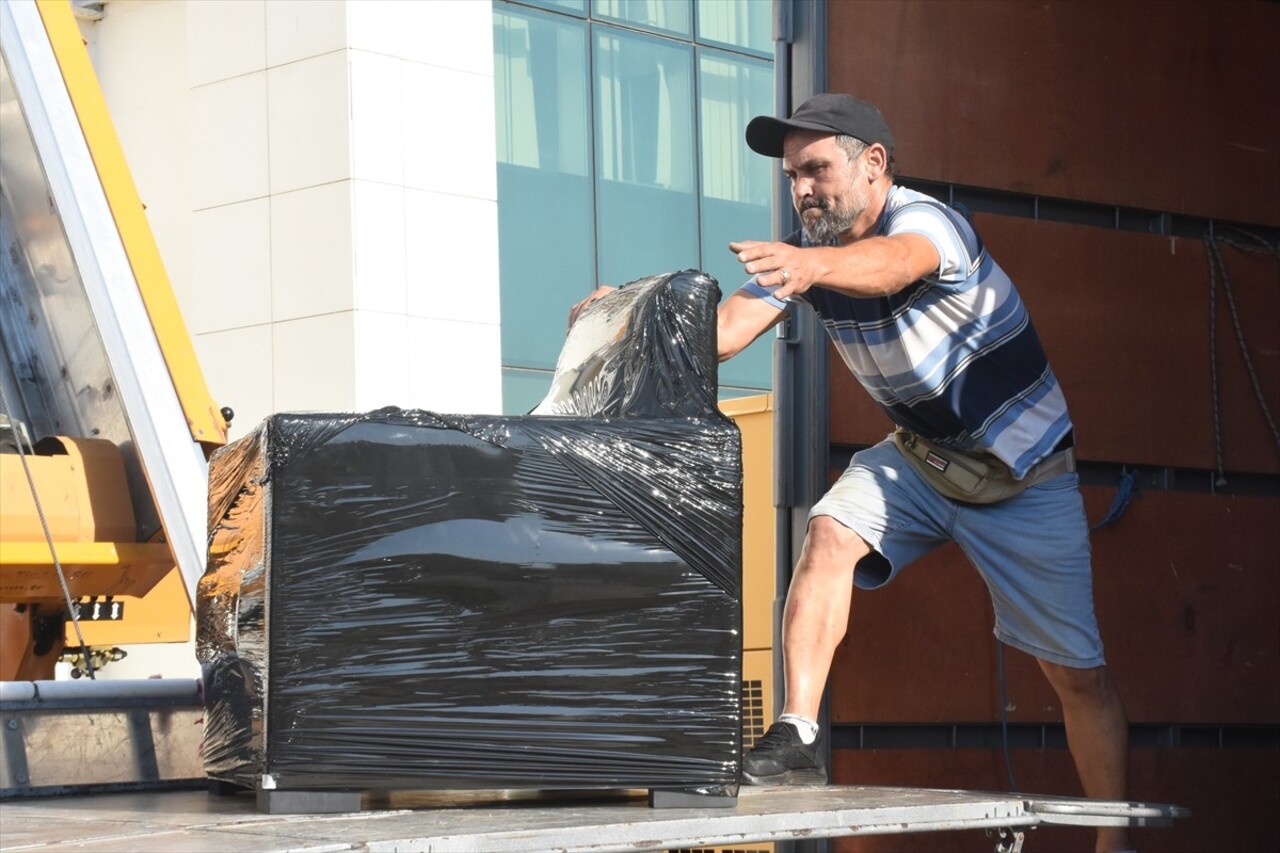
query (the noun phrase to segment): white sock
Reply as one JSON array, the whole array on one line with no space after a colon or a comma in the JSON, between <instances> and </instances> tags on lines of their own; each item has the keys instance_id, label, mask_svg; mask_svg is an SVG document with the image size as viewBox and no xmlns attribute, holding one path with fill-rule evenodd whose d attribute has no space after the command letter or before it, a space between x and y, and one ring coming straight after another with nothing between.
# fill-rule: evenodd
<instances>
[{"instance_id":1,"label":"white sock","mask_svg":"<svg viewBox=\"0 0 1280 853\"><path fill-rule=\"evenodd\" d=\"M782 714L777 720L791 725L796 729L803 743L807 745L813 743L817 737L819 728L816 722L797 714Z\"/></svg>"}]
</instances>

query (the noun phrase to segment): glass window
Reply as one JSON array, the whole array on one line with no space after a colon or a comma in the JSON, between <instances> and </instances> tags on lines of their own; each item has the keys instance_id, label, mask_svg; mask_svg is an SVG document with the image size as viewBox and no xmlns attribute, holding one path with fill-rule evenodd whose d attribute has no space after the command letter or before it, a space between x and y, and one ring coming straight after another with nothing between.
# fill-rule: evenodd
<instances>
[{"instance_id":1,"label":"glass window","mask_svg":"<svg viewBox=\"0 0 1280 853\"><path fill-rule=\"evenodd\" d=\"M769 0L697 0L697 39L702 42L712 42L739 47L771 55L773 50L772 24L773 20L773 3Z\"/></svg>"},{"instance_id":2,"label":"glass window","mask_svg":"<svg viewBox=\"0 0 1280 853\"><path fill-rule=\"evenodd\" d=\"M700 230L702 259L701 268L717 278L726 297L738 288L747 277L727 246L732 241L749 239L766 240L771 237L771 184L776 162L751 151L744 142L745 125L755 116L773 114L773 75L771 62L700 48L698 70L701 170ZM767 334L742 353L720 366L721 386L761 387L771 381L771 335Z\"/></svg>"},{"instance_id":3,"label":"glass window","mask_svg":"<svg viewBox=\"0 0 1280 853\"><path fill-rule=\"evenodd\" d=\"M527 413L548 390L569 308L600 283L621 284L642 276L694 267L716 276L726 297L737 289L746 277L726 246L733 239L768 239L774 162L749 152L743 138L746 123L756 115L773 113L771 0L494 0L504 412ZM720 368L721 394L756 393L771 387L771 334Z\"/></svg>"},{"instance_id":4,"label":"glass window","mask_svg":"<svg viewBox=\"0 0 1280 853\"><path fill-rule=\"evenodd\" d=\"M679 34L687 37L691 35L691 20L692 4L687 0L593 0L593 17L615 20L648 29Z\"/></svg>"},{"instance_id":5,"label":"glass window","mask_svg":"<svg viewBox=\"0 0 1280 853\"><path fill-rule=\"evenodd\" d=\"M553 370L524 369L507 366L502 369L502 413L514 415L526 414L538 405L547 394L551 387L554 374ZM568 312L566 306L562 323Z\"/></svg>"},{"instance_id":6,"label":"glass window","mask_svg":"<svg viewBox=\"0 0 1280 853\"><path fill-rule=\"evenodd\" d=\"M499 257L501 286L503 363L509 366L553 369L563 339L547 331L564 327L569 307L595 287L595 247L592 182L586 22L502 5L494 12L496 117L498 164Z\"/></svg>"},{"instance_id":7,"label":"glass window","mask_svg":"<svg viewBox=\"0 0 1280 853\"><path fill-rule=\"evenodd\" d=\"M595 29L595 129L596 133L598 258L601 282L619 284L647 275L696 266L699 260L691 45L600 26Z\"/></svg>"},{"instance_id":8,"label":"glass window","mask_svg":"<svg viewBox=\"0 0 1280 853\"><path fill-rule=\"evenodd\" d=\"M518 2L539 6L555 10L561 10L585 16L587 11L587 0L518 0Z\"/></svg>"}]
</instances>

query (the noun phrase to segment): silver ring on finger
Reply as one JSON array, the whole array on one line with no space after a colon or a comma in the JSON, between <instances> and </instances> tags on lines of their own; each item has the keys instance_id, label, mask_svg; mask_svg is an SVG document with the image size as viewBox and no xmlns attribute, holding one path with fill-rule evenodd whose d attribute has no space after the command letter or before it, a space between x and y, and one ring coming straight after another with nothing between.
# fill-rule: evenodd
<instances>
[{"instance_id":1,"label":"silver ring on finger","mask_svg":"<svg viewBox=\"0 0 1280 853\"><path fill-rule=\"evenodd\" d=\"M782 284L785 285L789 282L790 278L790 271L783 267L780 271L781 278L782 280Z\"/></svg>"}]
</instances>

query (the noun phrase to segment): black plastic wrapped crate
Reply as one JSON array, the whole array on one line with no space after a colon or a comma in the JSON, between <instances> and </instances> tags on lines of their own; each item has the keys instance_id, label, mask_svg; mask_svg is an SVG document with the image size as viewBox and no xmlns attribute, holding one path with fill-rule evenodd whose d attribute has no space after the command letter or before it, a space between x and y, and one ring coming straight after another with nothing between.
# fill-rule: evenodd
<instances>
[{"instance_id":1,"label":"black plastic wrapped crate","mask_svg":"<svg viewBox=\"0 0 1280 853\"><path fill-rule=\"evenodd\" d=\"M715 281L700 273L686 272L637 281L593 305L567 339L551 394L535 414L520 417L464 416L389 409L362 415L278 414L211 459L209 564L198 594L198 644L206 696L205 768L212 781L266 791L285 812L283 792L321 792L296 804L299 811L351 807L353 800L325 800L322 792L433 789L649 789L678 803L686 792L707 804L732 803L740 771L741 591L741 452L738 428L715 407Z\"/></svg>"}]
</instances>

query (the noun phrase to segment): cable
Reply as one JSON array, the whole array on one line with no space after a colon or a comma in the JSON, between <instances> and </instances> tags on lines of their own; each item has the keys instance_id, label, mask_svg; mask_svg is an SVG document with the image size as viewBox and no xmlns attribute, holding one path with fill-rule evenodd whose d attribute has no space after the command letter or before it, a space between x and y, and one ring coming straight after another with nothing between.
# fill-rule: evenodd
<instances>
[{"instance_id":1,"label":"cable","mask_svg":"<svg viewBox=\"0 0 1280 853\"><path fill-rule=\"evenodd\" d=\"M1123 515L1134 495L1136 489L1137 469L1133 471L1127 471L1122 467L1120 479L1115 497L1106 516L1090 528L1091 532L1116 521Z\"/></svg>"},{"instance_id":2,"label":"cable","mask_svg":"<svg viewBox=\"0 0 1280 853\"><path fill-rule=\"evenodd\" d=\"M1008 735L1007 707L1005 673L1003 650L1003 642L997 639L999 692L1000 702L1000 712L1003 754L1009 781L1011 792L1018 792L1018 787L1012 766Z\"/></svg>"},{"instance_id":3,"label":"cable","mask_svg":"<svg viewBox=\"0 0 1280 853\"><path fill-rule=\"evenodd\" d=\"M1204 240L1207 255L1209 271L1209 349L1211 380L1211 398L1215 459L1217 476L1213 484L1216 487L1226 486L1221 436L1220 409L1218 379L1216 333L1217 324L1216 317L1216 300L1217 296L1215 255L1211 247L1213 243L1212 227Z\"/></svg>"},{"instance_id":4,"label":"cable","mask_svg":"<svg viewBox=\"0 0 1280 853\"><path fill-rule=\"evenodd\" d=\"M1258 246L1252 246L1242 242L1227 234L1215 233L1211 225L1204 239L1209 269L1210 307L1210 333L1209 337L1215 453L1218 474L1214 486L1226 485L1222 450L1220 406L1216 352L1216 315L1217 273L1221 273L1222 283L1238 344L1254 394L1277 448L1280 449L1280 433L1268 407L1248 349L1225 262L1217 245L1219 241L1245 252L1280 256L1280 247L1272 244L1258 235L1243 229L1236 230Z\"/></svg>"},{"instance_id":5,"label":"cable","mask_svg":"<svg viewBox=\"0 0 1280 853\"><path fill-rule=\"evenodd\" d=\"M69 589L43 509L20 436L15 443L41 525L52 559L79 645L85 657L87 674L91 680L96 680L95 673L89 648L85 643L79 623L78 611L71 598ZM5 412L14 412L10 406L2 383L0 383L0 402Z\"/></svg>"}]
</instances>

